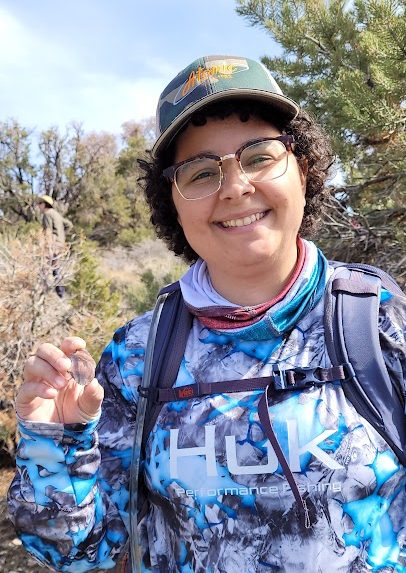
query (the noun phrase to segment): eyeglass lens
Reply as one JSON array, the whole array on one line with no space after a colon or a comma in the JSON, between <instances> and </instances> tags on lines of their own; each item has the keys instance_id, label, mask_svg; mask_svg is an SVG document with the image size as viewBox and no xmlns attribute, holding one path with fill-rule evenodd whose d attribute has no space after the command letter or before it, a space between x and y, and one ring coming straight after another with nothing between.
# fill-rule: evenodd
<instances>
[{"instance_id":1,"label":"eyeglass lens","mask_svg":"<svg viewBox=\"0 0 406 573\"><path fill-rule=\"evenodd\" d=\"M247 146L241 153L239 162L242 170L249 180L253 182L268 181L281 176L285 173L287 166L288 153L284 144L277 140L267 140ZM222 178L222 168L217 160L209 157L201 157L179 166L175 173L175 183L182 196L187 199L194 199L206 197L214 193L220 189Z\"/></svg>"}]
</instances>

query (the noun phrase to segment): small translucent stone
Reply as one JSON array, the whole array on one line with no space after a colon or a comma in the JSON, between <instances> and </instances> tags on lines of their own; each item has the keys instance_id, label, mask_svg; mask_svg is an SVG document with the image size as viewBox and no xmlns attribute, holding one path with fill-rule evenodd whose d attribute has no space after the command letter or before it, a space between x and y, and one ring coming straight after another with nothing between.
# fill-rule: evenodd
<instances>
[{"instance_id":1,"label":"small translucent stone","mask_svg":"<svg viewBox=\"0 0 406 573\"><path fill-rule=\"evenodd\" d=\"M95 377L95 372L96 364L92 357L87 350L78 350L71 355L70 358L72 365L71 371L70 372L75 381L79 384L85 386L91 382Z\"/></svg>"}]
</instances>

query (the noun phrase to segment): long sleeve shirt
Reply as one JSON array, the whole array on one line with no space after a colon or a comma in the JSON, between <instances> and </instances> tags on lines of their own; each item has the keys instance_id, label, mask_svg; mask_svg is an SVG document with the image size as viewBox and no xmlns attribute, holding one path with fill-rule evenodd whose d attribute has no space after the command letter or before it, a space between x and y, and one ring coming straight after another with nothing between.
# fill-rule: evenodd
<instances>
[{"instance_id":1,"label":"long sleeve shirt","mask_svg":"<svg viewBox=\"0 0 406 573\"><path fill-rule=\"evenodd\" d=\"M306 528L299 517L292 492L258 417L258 404L262 391L225 392L165 403L147 440L143 474L148 495L148 511L139 524L144 573L258 573L303 571L309 573L330 573L378 571L399 572L405 570L405 556L402 550L406 528L405 507L405 470L390 447L346 398L340 383L335 381L269 397L269 417L301 493L307 497L312 514L312 527ZM106 391L99 423L74 426L20 422L21 438L17 459L18 470L9 492L9 511L27 551L55 570L79 573L95 568L112 568L128 542L129 518L129 475L139 388L143 372L146 341L151 319L150 311L119 329L105 350L98 365L97 376ZM175 386L269 376L276 362L283 368L331 366L324 339L323 298L288 330L260 339L244 338L244 331L217 332L206 327L195 317ZM404 393L406 300L383 291L379 319L380 339L384 360L393 381ZM294 304L288 292L282 304Z\"/></svg>"}]
</instances>

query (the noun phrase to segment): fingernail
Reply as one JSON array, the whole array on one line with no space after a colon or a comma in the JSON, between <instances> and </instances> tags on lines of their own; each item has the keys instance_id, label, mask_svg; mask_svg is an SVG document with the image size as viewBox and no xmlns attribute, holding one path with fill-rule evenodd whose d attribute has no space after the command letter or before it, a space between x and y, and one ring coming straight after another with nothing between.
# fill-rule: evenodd
<instances>
[{"instance_id":1,"label":"fingernail","mask_svg":"<svg viewBox=\"0 0 406 573\"><path fill-rule=\"evenodd\" d=\"M64 377L57 375L55 378L55 382L59 387L63 387L65 386L67 381L66 380Z\"/></svg>"}]
</instances>

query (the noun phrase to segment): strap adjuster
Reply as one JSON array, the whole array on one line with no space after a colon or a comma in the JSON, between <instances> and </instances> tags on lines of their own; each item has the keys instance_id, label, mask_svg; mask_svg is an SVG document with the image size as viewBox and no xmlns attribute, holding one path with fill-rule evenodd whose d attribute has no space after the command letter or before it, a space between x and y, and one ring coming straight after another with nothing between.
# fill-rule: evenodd
<instances>
[{"instance_id":1,"label":"strap adjuster","mask_svg":"<svg viewBox=\"0 0 406 573\"><path fill-rule=\"evenodd\" d=\"M274 388L277 390L287 390L300 389L311 386L325 383L326 381L317 376L319 368L304 368L296 367L295 369L287 370L280 370L276 365L273 370L273 376Z\"/></svg>"},{"instance_id":2,"label":"strap adjuster","mask_svg":"<svg viewBox=\"0 0 406 573\"><path fill-rule=\"evenodd\" d=\"M329 382L340 381L349 381L355 377L354 369L350 363L344 363L344 364L327 368L315 367L317 368L305 368L297 367L293 369L285 370L281 370L278 365L274 365L272 377L275 390L286 390L301 389L312 386L324 384Z\"/></svg>"},{"instance_id":3,"label":"strap adjuster","mask_svg":"<svg viewBox=\"0 0 406 573\"><path fill-rule=\"evenodd\" d=\"M290 373L293 371L285 370L280 370L277 366L273 368L273 372L272 377L275 390L285 390L291 387L291 384L289 384L288 379L288 373Z\"/></svg>"},{"instance_id":4,"label":"strap adjuster","mask_svg":"<svg viewBox=\"0 0 406 573\"><path fill-rule=\"evenodd\" d=\"M156 398L158 394L158 389L156 388L148 387L144 387L140 384L137 388L138 395L143 398L145 398L149 401L155 401Z\"/></svg>"}]
</instances>

